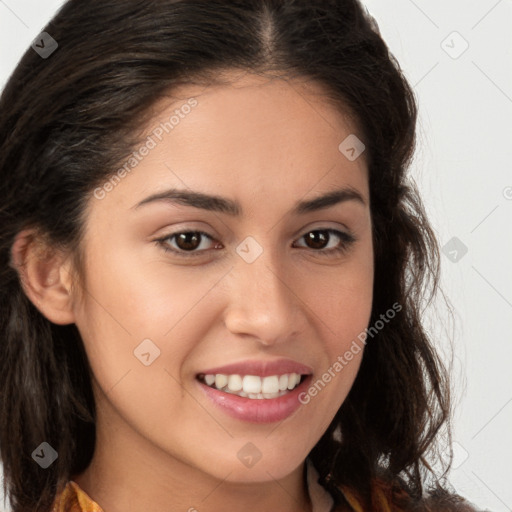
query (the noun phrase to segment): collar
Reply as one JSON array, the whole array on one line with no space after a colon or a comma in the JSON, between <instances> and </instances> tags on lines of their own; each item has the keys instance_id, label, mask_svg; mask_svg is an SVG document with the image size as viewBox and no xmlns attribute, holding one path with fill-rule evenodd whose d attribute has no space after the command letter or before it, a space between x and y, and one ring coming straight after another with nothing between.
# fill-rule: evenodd
<instances>
[{"instance_id":1,"label":"collar","mask_svg":"<svg viewBox=\"0 0 512 512\"><path fill-rule=\"evenodd\" d=\"M312 505L312 512L332 512L334 503L334 501L330 493L318 482L319 474L308 456L306 459L306 467L308 491Z\"/></svg>"}]
</instances>

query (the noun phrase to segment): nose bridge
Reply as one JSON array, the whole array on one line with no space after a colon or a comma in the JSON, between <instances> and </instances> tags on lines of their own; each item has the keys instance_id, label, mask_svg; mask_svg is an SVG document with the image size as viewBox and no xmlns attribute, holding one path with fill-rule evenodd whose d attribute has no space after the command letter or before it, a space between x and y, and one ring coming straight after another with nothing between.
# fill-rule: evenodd
<instances>
[{"instance_id":1,"label":"nose bridge","mask_svg":"<svg viewBox=\"0 0 512 512\"><path fill-rule=\"evenodd\" d=\"M236 248L237 255L235 266L231 274L230 306L226 319L226 325L233 332L241 334L249 334L259 339L262 343L269 344L278 342L287 338L293 333L296 327L295 319L298 305L286 276L283 272L283 266L276 250L259 243L255 238L250 236L243 240Z\"/></svg>"}]
</instances>

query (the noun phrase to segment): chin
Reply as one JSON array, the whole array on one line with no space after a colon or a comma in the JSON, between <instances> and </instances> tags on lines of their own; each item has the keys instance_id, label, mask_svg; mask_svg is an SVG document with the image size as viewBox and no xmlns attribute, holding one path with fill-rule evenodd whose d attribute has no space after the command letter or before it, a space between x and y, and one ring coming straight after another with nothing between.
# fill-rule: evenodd
<instances>
[{"instance_id":1,"label":"chin","mask_svg":"<svg viewBox=\"0 0 512 512\"><path fill-rule=\"evenodd\" d=\"M230 458L219 461L215 468L215 477L224 480L235 483L260 483L285 478L297 469L304 461L308 454L295 454L290 458L290 450L283 451L274 449L272 447L264 448L261 452L255 448L255 446L248 443L236 454L235 458ZM267 449L270 455L265 456Z\"/></svg>"}]
</instances>

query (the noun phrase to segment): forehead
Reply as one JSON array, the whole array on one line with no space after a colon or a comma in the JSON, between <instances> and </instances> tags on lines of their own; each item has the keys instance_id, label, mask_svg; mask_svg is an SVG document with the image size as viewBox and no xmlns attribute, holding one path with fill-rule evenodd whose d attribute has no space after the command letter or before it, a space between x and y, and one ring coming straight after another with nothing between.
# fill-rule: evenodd
<instances>
[{"instance_id":1,"label":"forehead","mask_svg":"<svg viewBox=\"0 0 512 512\"><path fill-rule=\"evenodd\" d=\"M367 172L364 153L355 160L348 159L339 147L348 138L360 135L351 117L329 100L324 89L317 83L303 79L287 79L239 73L223 76L224 82L210 85L182 84L152 106L150 121L142 128L141 148L150 141L151 149L138 158L133 170L126 166L129 176L116 188L133 203L151 193L157 193L171 187L179 187L221 195L230 195L242 203L250 199L255 207L256 202L264 200L268 203L288 201L295 203L298 198L349 185L367 195Z\"/></svg>"},{"instance_id":2,"label":"forehead","mask_svg":"<svg viewBox=\"0 0 512 512\"><path fill-rule=\"evenodd\" d=\"M255 74L231 71L224 71L211 85L184 84L173 89L168 96L155 103L151 110L153 117L144 129L150 134L154 126L169 119L169 114L178 113L190 98L194 98L198 105L192 112L186 112L186 126L197 131L197 135L209 129L211 137L237 140L246 139L243 148L251 148L249 136L257 135L258 140L272 141L275 134L287 131L289 135L274 142L283 146L307 139L311 142L308 146L319 143L330 135L335 140L343 135L360 132L357 126L357 120L339 100L335 103L323 85L305 77L260 76Z\"/></svg>"}]
</instances>

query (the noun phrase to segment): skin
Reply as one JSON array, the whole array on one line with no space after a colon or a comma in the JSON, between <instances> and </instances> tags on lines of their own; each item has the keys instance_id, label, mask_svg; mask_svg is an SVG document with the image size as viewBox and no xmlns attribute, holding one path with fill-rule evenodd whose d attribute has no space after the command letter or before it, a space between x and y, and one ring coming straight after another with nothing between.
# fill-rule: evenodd
<instances>
[{"instance_id":1,"label":"skin","mask_svg":"<svg viewBox=\"0 0 512 512\"><path fill-rule=\"evenodd\" d=\"M232 418L213 405L200 390L195 376L201 370L243 360L289 358L312 367L316 381L367 327L371 311L374 268L367 166L363 156L351 163L337 148L355 129L350 120L326 101L320 86L297 80L270 79L249 74L232 76L232 84L201 88L190 84L173 91L174 98L158 102L147 133L193 95L199 103L104 199L90 198L83 247L85 255L85 291L72 285L70 256L28 265L26 291L42 312L55 323L77 323L92 369L97 412L97 442L91 466L73 478L106 512L183 511L194 508L201 512L237 510L297 512L312 510L303 480L304 460L326 429L348 393L359 369L362 351L308 403L282 422L258 425ZM133 208L146 197L173 187L236 199L245 213L241 218L164 201ZM300 215L290 213L296 202L344 187L359 191L366 204L348 200L325 209ZM342 253L322 257L326 250L308 246L304 236L312 231L330 228L348 232L358 239ZM182 257L166 251L154 240L188 230L206 231L213 239L202 238L195 257ZM134 356L133 350L148 337L160 349L160 355L147 367ZM247 236L252 236L264 251L249 265L235 250ZM254 443L263 457L249 469L236 456L247 442ZM21 241L14 248L15 261L24 261ZM343 241L332 235L327 248L343 245ZM179 250L176 239L168 239L167 246Z\"/></svg>"}]
</instances>

